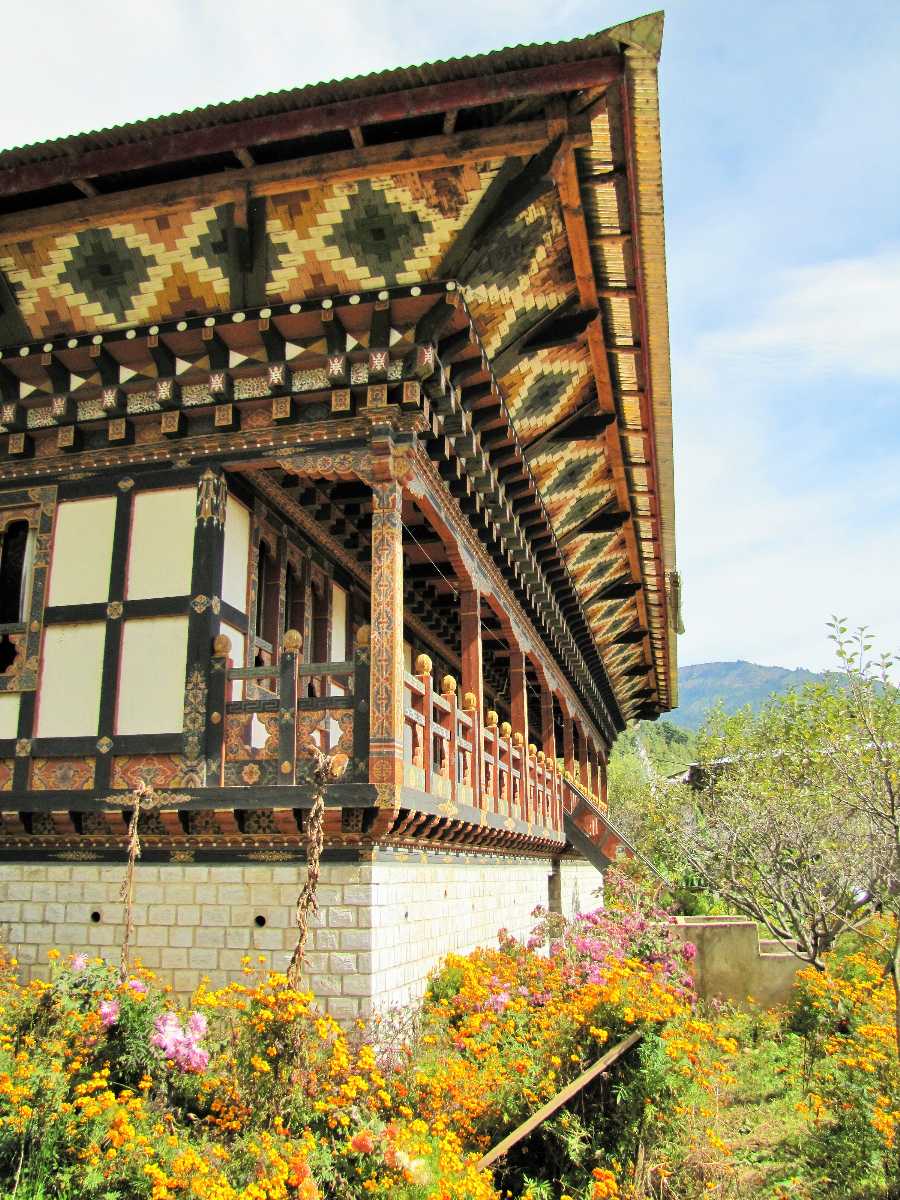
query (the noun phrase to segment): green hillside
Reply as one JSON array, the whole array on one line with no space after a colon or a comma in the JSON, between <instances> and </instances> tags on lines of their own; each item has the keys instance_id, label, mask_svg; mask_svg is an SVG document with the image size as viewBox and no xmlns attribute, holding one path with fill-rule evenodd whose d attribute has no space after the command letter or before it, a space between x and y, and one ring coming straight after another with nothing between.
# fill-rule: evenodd
<instances>
[{"instance_id":1,"label":"green hillside","mask_svg":"<svg viewBox=\"0 0 900 1200\"><path fill-rule=\"evenodd\" d=\"M679 707L666 715L666 720L680 727L696 730L700 727L709 708L720 700L728 713L734 712L748 704L756 709L773 693L782 693L810 682L822 682L826 676L803 669L792 670L779 667L763 666L739 660L734 662L714 662L686 666L679 670Z\"/></svg>"}]
</instances>

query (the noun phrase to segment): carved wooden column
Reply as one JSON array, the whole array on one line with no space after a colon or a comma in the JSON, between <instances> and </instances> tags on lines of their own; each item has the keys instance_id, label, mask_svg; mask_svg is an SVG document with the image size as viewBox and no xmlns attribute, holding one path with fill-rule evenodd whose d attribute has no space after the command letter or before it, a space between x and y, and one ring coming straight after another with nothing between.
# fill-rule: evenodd
<instances>
[{"instance_id":1,"label":"carved wooden column","mask_svg":"<svg viewBox=\"0 0 900 1200\"><path fill-rule=\"evenodd\" d=\"M554 762L556 755L553 698L552 693L543 681L541 687L541 746L547 758Z\"/></svg>"},{"instance_id":2,"label":"carved wooden column","mask_svg":"<svg viewBox=\"0 0 900 1200\"><path fill-rule=\"evenodd\" d=\"M528 718L526 664L525 656L517 645L510 643L510 661L509 659L511 724L514 732L521 734L524 746L528 746Z\"/></svg>"},{"instance_id":3,"label":"carved wooden column","mask_svg":"<svg viewBox=\"0 0 900 1200\"><path fill-rule=\"evenodd\" d=\"M477 807L482 804L483 782L483 750L481 728L483 717L483 662L480 612L481 598L478 588L460 589L461 678L464 708L469 706L465 702L473 696L476 704L470 714L472 718L471 734L472 748L471 781L473 792L473 802Z\"/></svg>"},{"instance_id":4,"label":"carved wooden column","mask_svg":"<svg viewBox=\"0 0 900 1200\"><path fill-rule=\"evenodd\" d=\"M589 758L588 743L586 734L583 725L579 724L579 754L580 784L583 791L590 792L590 781Z\"/></svg>"},{"instance_id":5,"label":"carved wooden column","mask_svg":"<svg viewBox=\"0 0 900 1200\"><path fill-rule=\"evenodd\" d=\"M475 695L479 713L483 712L483 666L480 609L480 592L476 589L461 589L459 594L461 646L461 683L463 693L470 692Z\"/></svg>"},{"instance_id":6,"label":"carved wooden column","mask_svg":"<svg viewBox=\"0 0 900 1200\"><path fill-rule=\"evenodd\" d=\"M575 759L573 725L573 719L563 710L563 742L564 768L567 773L574 778Z\"/></svg>"},{"instance_id":7,"label":"carved wooden column","mask_svg":"<svg viewBox=\"0 0 900 1200\"><path fill-rule=\"evenodd\" d=\"M371 783L401 786L403 779L403 702L404 696L402 519L401 515L402 487L395 479L372 483L372 531L370 685L370 743L369 776Z\"/></svg>"}]
</instances>

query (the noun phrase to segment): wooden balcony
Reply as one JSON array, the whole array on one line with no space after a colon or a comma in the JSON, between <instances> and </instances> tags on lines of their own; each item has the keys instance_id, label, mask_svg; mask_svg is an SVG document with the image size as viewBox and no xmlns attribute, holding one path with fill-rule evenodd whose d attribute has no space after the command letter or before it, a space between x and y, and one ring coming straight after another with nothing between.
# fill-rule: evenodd
<instances>
[{"instance_id":1,"label":"wooden balcony","mask_svg":"<svg viewBox=\"0 0 900 1200\"><path fill-rule=\"evenodd\" d=\"M458 697L455 677L446 674L435 689L429 657L420 654L417 674L404 673L401 805L385 835L392 838L414 829L418 837L428 820L454 823L464 844L466 828L475 842L480 831L515 834L516 841L563 847L568 841L600 868L631 847L609 822L602 798L588 794L559 761L525 740L494 712L479 714L473 693ZM331 803L349 811L373 807L369 777L369 741L370 677L368 636L365 629L349 661L301 663L299 634L286 634L284 651L276 664L249 668L232 666L226 637L217 639L212 676L224 719L212 725L219 742L211 757L220 763L218 784L227 791L278 786L305 790L315 750L346 757L347 769ZM285 793L285 807L306 807L306 797L299 797Z\"/></svg>"}]
</instances>

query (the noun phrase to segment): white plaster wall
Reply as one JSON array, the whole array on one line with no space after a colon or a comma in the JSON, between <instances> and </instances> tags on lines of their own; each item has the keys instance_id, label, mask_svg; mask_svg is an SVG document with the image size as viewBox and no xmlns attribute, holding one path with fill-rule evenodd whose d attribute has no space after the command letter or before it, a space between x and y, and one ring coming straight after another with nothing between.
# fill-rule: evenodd
<instances>
[{"instance_id":1,"label":"white plaster wall","mask_svg":"<svg viewBox=\"0 0 900 1200\"><path fill-rule=\"evenodd\" d=\"M346 634L347 612L347 593L345 589L336 584L332 583L331 588L331 636L330 661L346 661L347 653L347 638Z\"/></svg>"},{"instance_id":2,"label":"white plaster wall","mask_svg":"<svg viewBox=\"0 0 900 1200\"><path fill-rule=\"evenodd\" d=\"M133 502L127 577L127 599L139 599L190 594L194 539L196 520L196 491L194 487L156 490L135 493Z\"/></svg>"},{"instance_id":3,"label":"white plaster wall","mask_svg":"<svg viewBox=\"0 0 900 1200\"><path fill-rule=\"evenodd\" d=\"M116 722L116 731L121 734L177 733L183 729L183 721L188 622L187 616L137 618L126 621L123 628Z\"/></svg>"},{"instance_id":4,"label":"white plaster wall","mask_svg":"<svg viewBox=\"0 0 900 1200\"><path fill-rule=\"evenodd\" d=\"M108 600L116 506L116 497L110 496L62 502L58 505L54 529L48 600L49 605L65 605L104 602Z\"/></svg>"},{"instance_id":5,"label":"white plaster wall","mask_svg":"<svg viewBox=\"0 0 900 1200\"><path fill-rule=\"evenodd\" d=\"M20 704L20 695L16 693L1 693L0 698L0 738L16 738L18 734L18 724Z\"/></svg>"},{"instance_id":6,"label":"white plaster wall","mask_svg":"<svg viewBox=\"0 0 900 1200\"><path fill-rule=\"evenodd\" d=\"M38 737L83 736L96 735L98 727L102 669L105 640L105 621L68 625L50 625L44 630L36 732Z\"/></svg>"},{"instance_id":7,"label":"white plaster wall","mask_svg":"<svg viewBox=\"0 0 900 1200\"><path fill-rule=\"evenodd\" d=\"M244 614L247 610L248 569L251 521L248 508L229 494L227 499L223 559L222 599Z\"/></svg>"}]
</instances>

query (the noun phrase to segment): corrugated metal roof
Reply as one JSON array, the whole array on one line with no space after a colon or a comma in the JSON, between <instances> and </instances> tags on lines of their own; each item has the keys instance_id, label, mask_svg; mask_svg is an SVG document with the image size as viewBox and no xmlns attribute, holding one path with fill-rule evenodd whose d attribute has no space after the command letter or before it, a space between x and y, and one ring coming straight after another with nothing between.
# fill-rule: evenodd
<instances>
[{"instance_id":1,"label":"corrugated metal roof","mask_svg":"<svg viewBox=\"0 0 900 1200\"><path fill-rule=\"evenodd\" d=\"M325 103L359 99L480 76L488 76L531 67L574 62L619 52L626 45L660 44L663 13L655 13L623 25L577 39L552 43L519 45L497 51L314 84L201 107L186 111L0 151L0 170L148 140L163 134L182 133L316 107Z\"/></svg>"}]
</instances>

